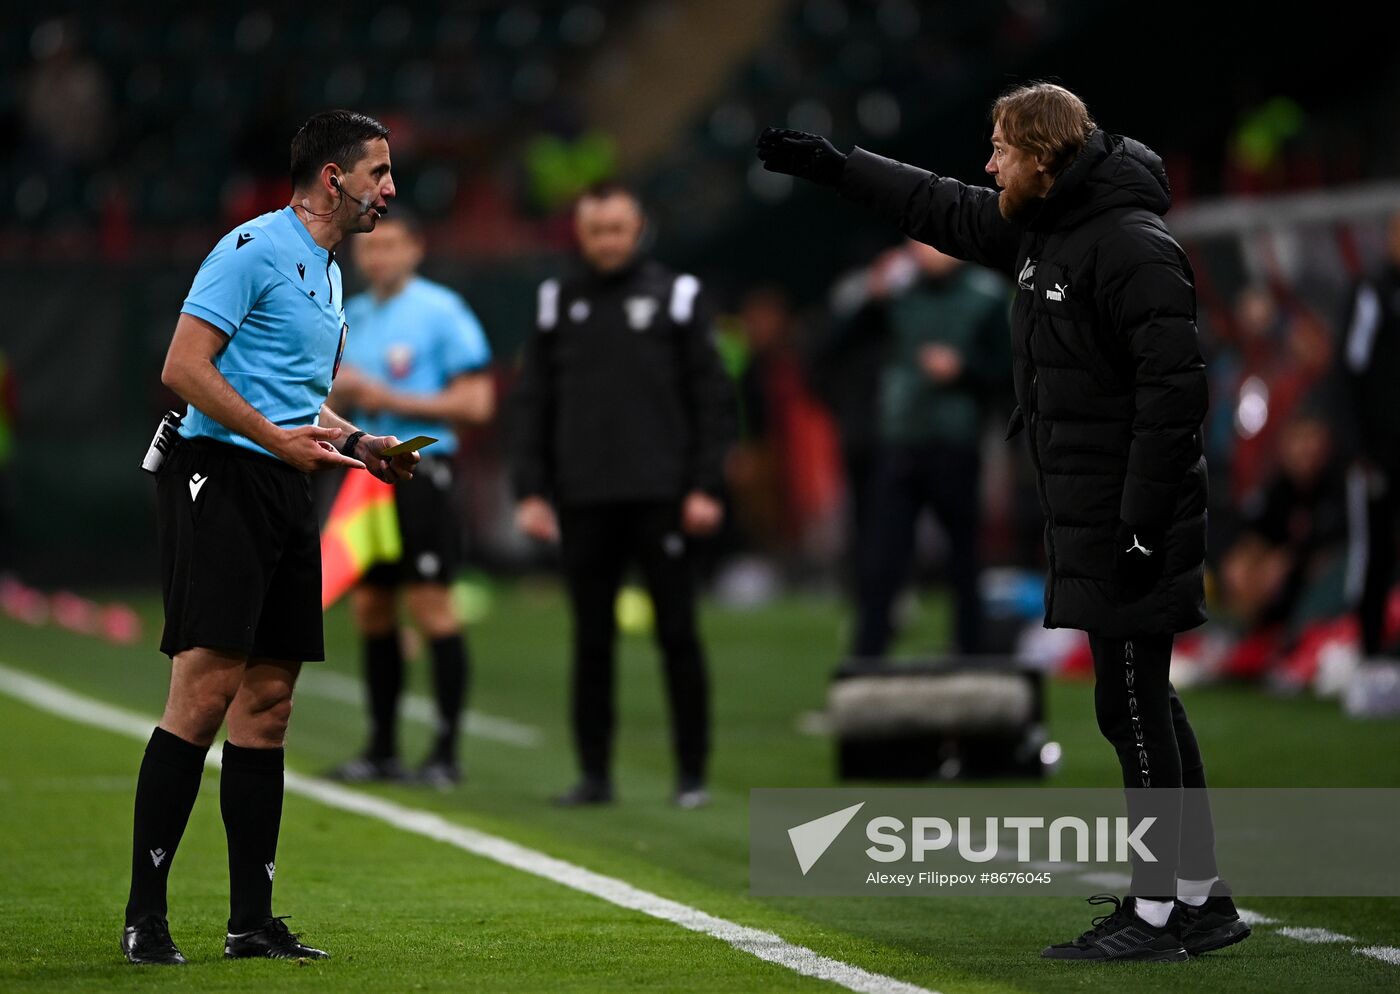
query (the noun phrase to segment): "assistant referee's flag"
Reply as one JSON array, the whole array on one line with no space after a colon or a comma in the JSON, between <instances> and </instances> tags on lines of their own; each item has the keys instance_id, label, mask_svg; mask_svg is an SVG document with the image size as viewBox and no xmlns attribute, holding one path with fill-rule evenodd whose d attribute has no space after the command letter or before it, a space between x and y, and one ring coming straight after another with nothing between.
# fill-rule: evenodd
<instances>
[{"instance_id":1,"label":"assistant referee's flag","mask_svg":"<svg viewBox=\"0 0 1400 994\"><path fill-rule=\"evenodd\" d=\"M397 561L401 556L401 542L394 498L394 489L363 470L350 470L345 475L321 532L322 574L322 606L327 609L352 586L375 563Z\"/></svg>"}]
</instances>

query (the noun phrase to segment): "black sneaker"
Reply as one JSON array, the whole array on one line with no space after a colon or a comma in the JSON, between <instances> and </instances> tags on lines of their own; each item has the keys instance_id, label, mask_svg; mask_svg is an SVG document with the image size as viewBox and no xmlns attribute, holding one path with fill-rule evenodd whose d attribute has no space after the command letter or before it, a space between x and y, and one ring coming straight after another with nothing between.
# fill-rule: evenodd
<instances>
[{"instance_id":1,"label":"black sneaker","mask_svg":"<svg viewBox=\"0 0 1400 994\"><path fill-rule=\"evenodd\" d=\"M1230 889L1223 880L1217 880L1212 886L1204 905L1194 906L1178 901L1177 906L1181 914L1182 925L1181 932L1182 943L1190 955L1194 956L1226 947L1242 941L1250 936L1251 928L1241 918L1233 902Z\"/></svg>"},{"instance_id":2,"label":"black sneaker","mask_svg":"<svg viewBox=\"0 0 1400 994\"><path fill-rule=\"evenodd\" d=\"M402 782L408 778L407 773L398 759L393 757L379 758L368 756L361 756L347 761L329 771L326 775L327 779L350 784L385 782Z\"/></svg>"},{"instance_id":3,"label":"black sneaker","mask_svg":"<svg viewBox=\"0 0 1400 994\"><path fill-rule=\"evenodd\" d=\"M186 964L187 960L173 942L166 919L157 915L148 915L125 927L121 942L121 948L127 960L134 964L180 965Z\"/></svg>"},{"instance_id":4,"label":"black sneaker","mask_svg":"<svg viewBox=\"0 0 1400 994\"><path fill-rule=\"evenodd\" d=\"M268 918L260 928L247 932L226 934L225 958L315 959L329 959L330 953L299 943L297 934L290 932L281 917Z\"/></svg>"},{"instance_id":5,"label":"black sneaker","mask_svg":"<svg viewBox=\"0 0 1400 994\"><path fill-rule=\"evenodd\" d=\"M437 759L428 759L416 772L414 779L416 783L442 791L449 791L461 784L463 777L460 767L454 762Z\"/></svg>"},{"instance_id":6,"label":"black sneaker","mask_svg":"<svg viewBox=\"0 0 1400 994\"><path fill-rule=\"evenodd\" d=\"M552 798L552 804L562 807L576 807L611 804L615 800L611 782L590 778L585 778L568 790Z\"/></svg>"},{"instance_id":7,"label":"black sneaker","mask_svg":"<svg viewBox=\"0 0 1400 994\"><path fill-rule=\"evenodd\" d=\"M1093 961L1128 960L1155 962L1176 962L1188 959L1188 954L1182 943L1180 932L1181 914L1179 908L1174 907L1165 926L1156 928L1134 914L1134 898L1128 897L1121 901L1114 895L1100 894L1087 899L1091 905L1110 903L1115 907L1111 913L1093 918L1093 927L1074 940L1050 946L1042 951L1041 956L1046 959Z\"/></svg>"},{"instance_id":8,"label":"black sneaker","mask_svg":"<svg viewBox=\"0 0 1400 994\"><path fill-rule=\"evenodd\" d=\"M672 800L675 806L685 810L691 810L707 806L711 803L711 797L702 779L695 777L681 777Z\"/></svg>"}]
</instances>

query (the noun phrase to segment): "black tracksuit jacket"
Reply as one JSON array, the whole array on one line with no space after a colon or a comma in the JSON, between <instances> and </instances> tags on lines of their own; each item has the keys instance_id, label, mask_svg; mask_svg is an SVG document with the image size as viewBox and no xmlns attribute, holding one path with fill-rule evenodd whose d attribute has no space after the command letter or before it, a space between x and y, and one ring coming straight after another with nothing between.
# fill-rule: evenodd
<instances>
[{"instance_id":1,"label":"black tracksuit jacket","mask_svg":"<svg viewBox=\"0 0 1400 994\"><path fill-rule=\"evenodd\" d=\"M734 438L737 421L733 389L714 345L712 314L696 277L674 273L653 260L636 260L621 272L604 276L582 268L567 278L546 280L539 288L536 327L527 343L514 401L513 483L518 497L541 496L563 506L627 501L676 500L695 489L718 496L723 486L723 459Z\"/></svg>"}]
</instances>

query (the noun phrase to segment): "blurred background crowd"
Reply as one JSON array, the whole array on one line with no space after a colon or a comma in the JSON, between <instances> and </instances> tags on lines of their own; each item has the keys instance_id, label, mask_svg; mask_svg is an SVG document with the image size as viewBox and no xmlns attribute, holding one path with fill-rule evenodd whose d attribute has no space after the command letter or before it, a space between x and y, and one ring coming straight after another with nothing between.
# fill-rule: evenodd
<instances>
[{"instance_id":1,"label":"blurred background crowd","mask_svg":"<svg viewBox=\"0 0 1400 994\"><path fill-rule=\"evenodd\" d=\"M481 319L493 349L503 416L462 439L458 499L473 568L502 577L536 570L550 557L513 530L506 458L517 353L531 327L535 285L571 252L569 210L578 193L604 177L622 178L640 193L648 212L647 250L677 270L698 274L717 309L720 348L740 402L741 440L728 461L729 524L707 553L711 592L740 607L800 591L849 601L854 652L882 653L896 635L876 620L910 603L904 580L947 593L948 646L894 644L897 652L1022 650L1072 670L1089 660L1077 638L1039 631L1041 519L1024 454L1002 440L1010 393L1005 322L1011 288L995 276L910 243L830 196L761 170L751 146L769 123L821 133L972 182L983 182L990 101L1011 83L1051 76L1081 93L1104 128L1132 135L1162 154L1177 200L1168 220L1193 261L1211 390L1211 626L1177 643L1180 677L1258 679L1286 689L1337 690L1360 651L1351 610L1359 596L1356 470L1363 457L1347 360L1359 282L1400 263L1400 132L1400 61L1360 14L1313 20L1261 4L1172 5L1149 12L1107 0L695 0L529 0L385 4L350 0L328 7L50 3L8 13L0 39L0 115L8 138L0 167L0 541L0 573L38 587L148 585L155 575L150 485L136 467L159 414L174 403L157 374L192 273L217 237L242 220L287 203L287 139L310 112L337 105L366 111L389 125L400 198L422 220L430 249L423 272L463 293Z\"/></svg>"}]
</instances>

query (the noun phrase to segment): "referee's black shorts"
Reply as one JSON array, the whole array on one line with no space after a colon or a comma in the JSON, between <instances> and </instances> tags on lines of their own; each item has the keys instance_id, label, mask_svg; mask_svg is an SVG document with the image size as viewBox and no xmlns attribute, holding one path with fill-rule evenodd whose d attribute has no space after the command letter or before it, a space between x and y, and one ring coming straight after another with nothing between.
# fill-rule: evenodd
<instances>
[{"instance_id":1,"label":"referee's black shorts","mask_svg":"<svg viewBox=\"0 0 1400 994\"><path fill-rule=\"evenodd\" d=\"M165 603L165 625L160 650L172 657L189 648L206 648L253 657L293 661L324 660L321 600L321 561L319 533L309 476L274 458L207 438L179 442L157 475L158 530Z\"/></svg>"},{"instance_id":2,"label":"referee's black shorts","mask_svg":"<svg viewBox=\"0 0 1400 994\"><path fill-rule=\"evenodd\" d=\"M424 456L416 468L413 479L395 484L395 502L403 555L398 562L380 563L367 570L361 582L369 586L393 587L406 583L451 584L461 564L458 520L455 512L453 464L451 458Z\"/></svg>"}]
</instances>

